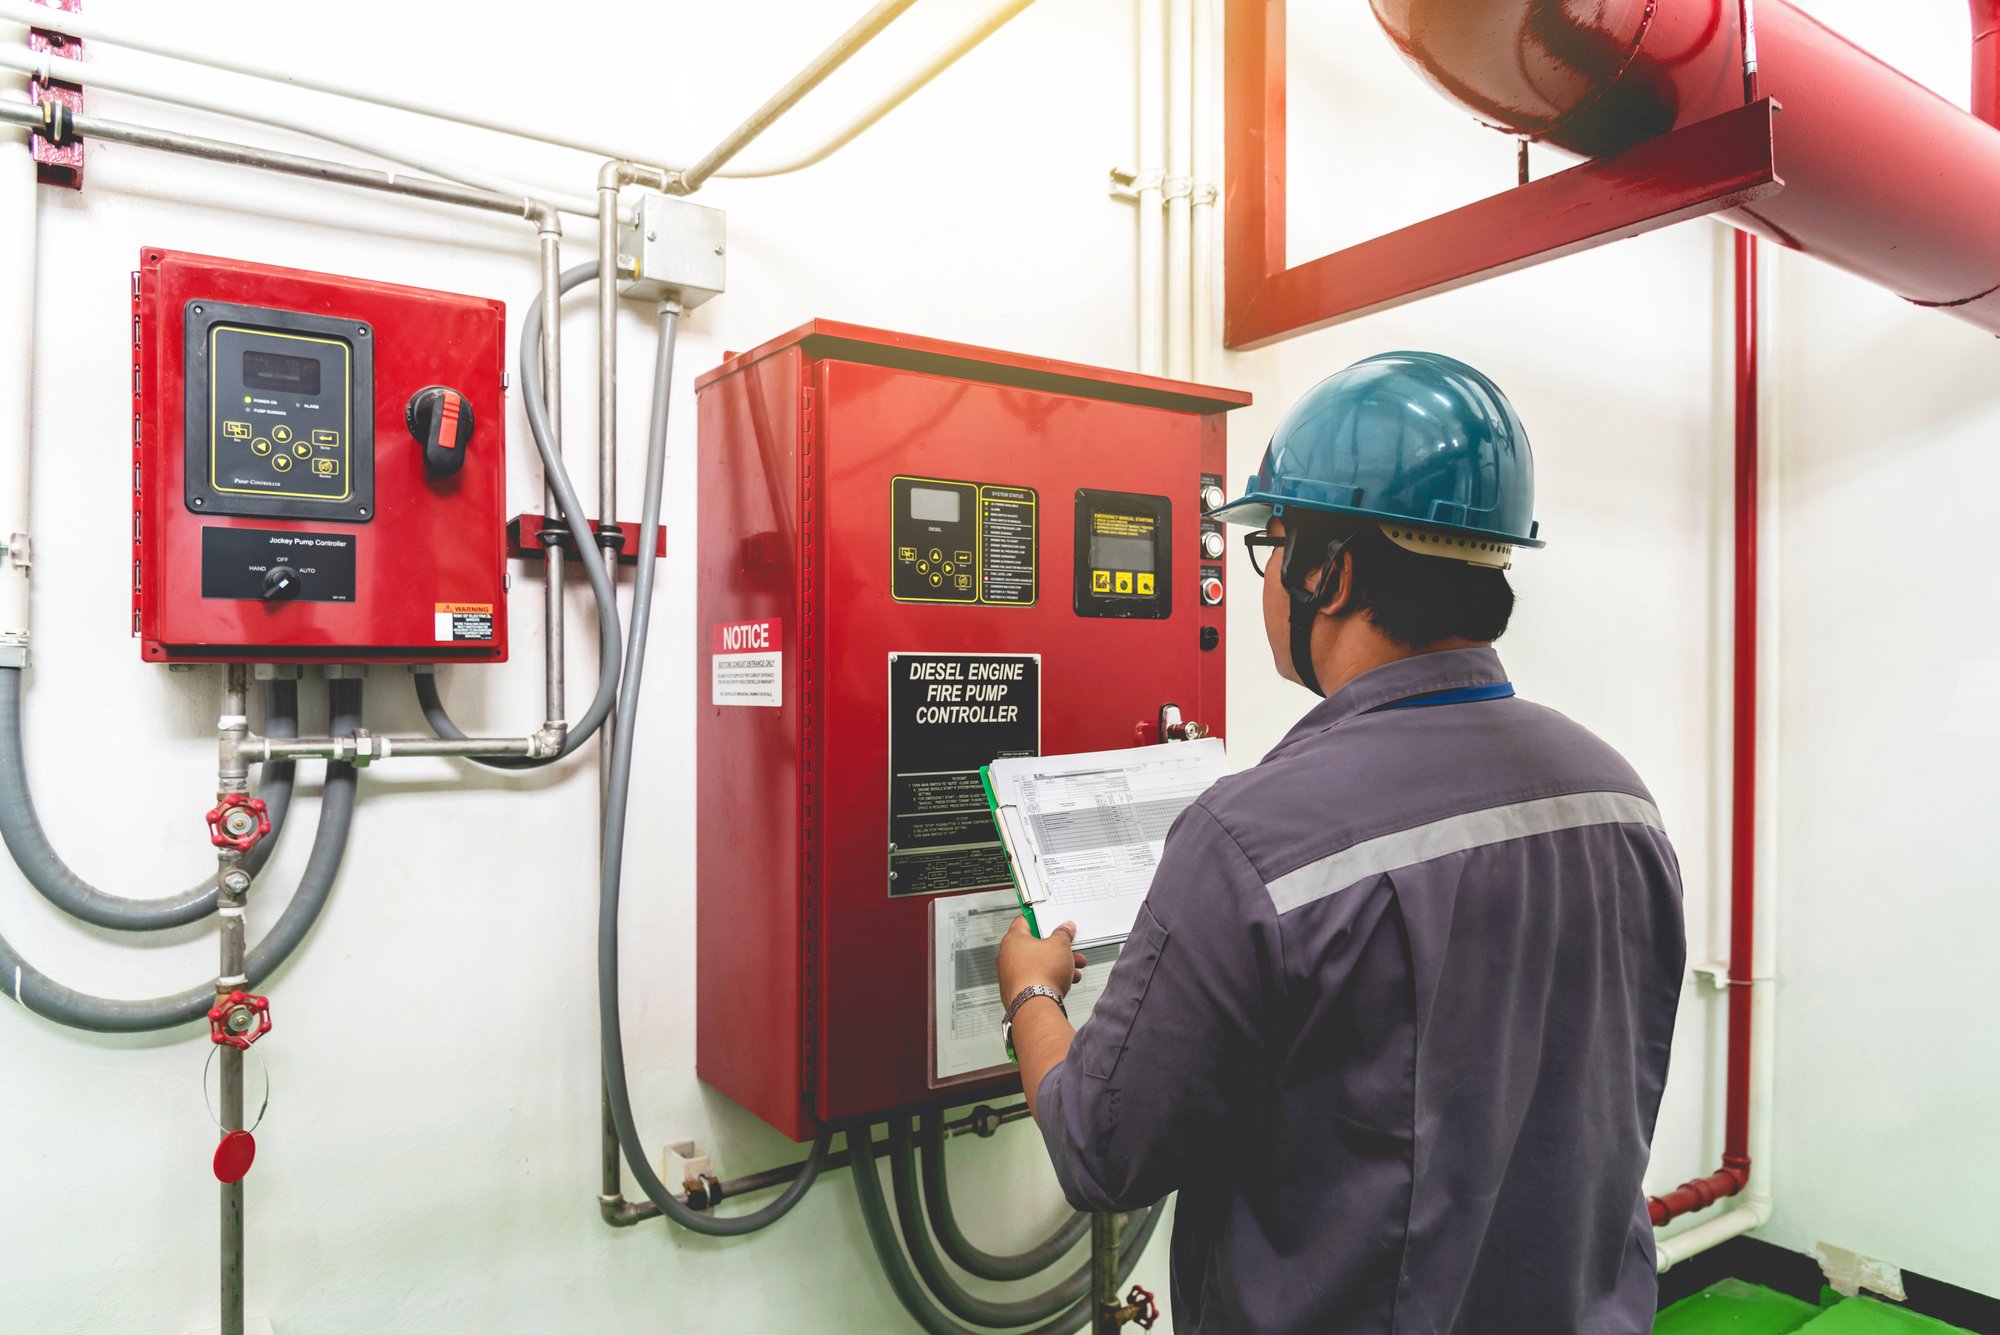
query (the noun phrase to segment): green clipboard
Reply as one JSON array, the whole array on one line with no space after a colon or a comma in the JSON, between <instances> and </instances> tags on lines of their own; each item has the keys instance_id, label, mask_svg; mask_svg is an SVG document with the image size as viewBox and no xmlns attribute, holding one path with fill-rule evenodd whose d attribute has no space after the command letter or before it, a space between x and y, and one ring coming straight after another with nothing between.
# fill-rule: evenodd
<instances>
[{"instance_id":1,"label":"green clipboard","mask_svg":"<svg viewBox=\"0 0 2000 1335\"><path fill-rule=\"evenodd\" d=\"M982 786L994 824L996 834L1006 857L1010 878L1023 914L1033 934L1039 939L1043 936L1035 911L1035 904L1024 888L1017 852L1002 814L1002 805L997 802L988 765L981 765L979 772Z\"/></svg>"}]
</instances>

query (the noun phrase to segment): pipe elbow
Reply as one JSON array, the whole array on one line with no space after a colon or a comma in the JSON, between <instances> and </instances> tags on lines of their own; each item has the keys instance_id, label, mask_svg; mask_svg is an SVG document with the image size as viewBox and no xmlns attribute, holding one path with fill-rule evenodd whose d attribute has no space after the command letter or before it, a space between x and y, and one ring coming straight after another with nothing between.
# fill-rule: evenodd
<instances>
[{"instance_id":1,"label":"pipe elbow","mask_svg":"<svg viewBox=\"0 0 2000 1335\"><path fill-rule=\"evenodd\" d=\"M523 202L522 215L535 226L542 235L560 237L563 231L559 211L552 203L532 198L526 198Z\"/></svg>"}]
</instances>

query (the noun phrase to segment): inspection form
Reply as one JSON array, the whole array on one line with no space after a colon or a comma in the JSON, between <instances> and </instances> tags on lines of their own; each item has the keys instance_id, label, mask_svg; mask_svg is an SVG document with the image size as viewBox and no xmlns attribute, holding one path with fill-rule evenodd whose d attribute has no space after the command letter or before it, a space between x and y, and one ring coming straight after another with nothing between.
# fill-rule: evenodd
<instances>
[{"instance_id":1,"label":"inspection form","mask_svg":"<svg viewBox=\"0 0 2000 1335\"><path fill-rule=\"evenodd\" d=\"M1100 752L995 760L985 771L988 793L1024 909L1039 936L1066 920L1076 922L1079 949L1126 937L1159 863L1167 833L1184 809L1229 770L1222 740L1210 739Z\"/></svg>"}]
</instances>

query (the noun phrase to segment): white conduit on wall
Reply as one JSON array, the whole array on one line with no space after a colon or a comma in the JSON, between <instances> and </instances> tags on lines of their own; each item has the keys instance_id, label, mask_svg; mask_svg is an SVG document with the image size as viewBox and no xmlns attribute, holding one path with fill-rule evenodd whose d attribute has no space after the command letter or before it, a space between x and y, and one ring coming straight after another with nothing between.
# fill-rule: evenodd
<instances>
[{"instance_id":1,"label":"white conduit on wall","mask_svg":"<svg viewBox=\"0 0 2000 1335\"><path fill-rule=\"evenodd\" d=\"M1212 0L1137 0L1137 59L1138 113L1136 169L1114 173L1114 191L1137 201L1137 369L1143 373L1205 382L1215 374L1219 351L1215 312L1215 206L1220 194L1214 183L1215 8Z\"/></svg>"},{"instance_id":2,"label":"white conduit on wall","mask_svg":"<svg viewBox=\"0 0 2000 1335\"><path fill-rule=\"evenodd\" d=\"M37 226L37 175L26 131L0 126L0 235L8 239L8 253L0 268L0 541L7 549L0 553L0 663L24 665L29 628L29 462ZM26 97L27 78L0 73L0 95ZM0 21L0 41L25 44L26 30Z\"/></svg>"}]
</instances>

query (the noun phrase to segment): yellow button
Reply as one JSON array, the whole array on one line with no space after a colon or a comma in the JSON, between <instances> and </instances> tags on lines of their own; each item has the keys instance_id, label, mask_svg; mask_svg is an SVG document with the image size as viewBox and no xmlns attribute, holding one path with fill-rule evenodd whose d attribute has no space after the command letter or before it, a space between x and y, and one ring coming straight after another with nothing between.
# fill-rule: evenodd
<instances>
[{"instance_id":1,"label":"yellow button","mask_svg":"<svg viewBox=\"0 0 2000 1335\"><path fill-rule=\"evenodd\" d=\"M954 557L957 563L963 565L969 565L972 561L972 552L961 550L954 553Z\"/></svg>"},{"instance_id":2,"label":"yellow button","mask_svg":"<svg viewBox=\"0 0 2000 1335\"><path fill-rule=\"evenodd\" d=\"M934 587L941 585L943 577L941 574L933 572L928 577L930 585Z\"/></svg>"},{"instance_id":3,"label":"yellow button","mask_svg":"<svg viewBox=\"0 0 2000 1335\"><path fill-rule=\"evenodd\" d=\"M1091 575L1092 591L1097 593L1108 592L1111 586L1111 572L1104 570L1093 570Z\"/></svg>"},{"instance_id":4,"label":"yellow button","mask_svg":"<svg viewBox=\"0 0 2000 1335\"><path fill-rule=\"evenodd\" d=\"M229 438L246 439L251 435L250 427L247 422L229 421L223 424L224 435Z\"/></svg>"},{"instance_id":5,"label":"yellow button","mask_svg":"<svg viewBox=\"0 0 2000 1335\"><path fill-rule=\"evenodd\" d=\"M293 453L298 457L302 459L310 457L312 453L312 447L304 442L293 443L292 449Z\"/></svg>"},{"instance_id":6,"label":"yellow button","mask_svg":"<svg viewBox=\"0 0 2000 1335\"><path fill-rule=\"evenodd\" d=\"M942 569L944 573L949 574L953 573L954 567L953 562L947 561L942 564Z\"/></svg>"},{"instance_id":7,"label":"yellow button","mask_svg":"<svg viewBox=\"0 0 2000 1335\"><path fill-rule=\"evenodd\" d=\"M272 466L276 471L283 472L288 471L292 466L291 458L285 455L280 454L271 459Z\"/></svg>"},{"instance_id":8,"label":"yellow button","mask_svg":"<svg viewBox=\"0 0 2000 1335\"><path fill-rule=\"evenodd\" d=\"M331 458L321 458L313 462L313 472L318 475L325 476L332 476L337 474L339 470L339 460Z\"/></svg>"},{"instance_id":9,"label":"yellow button","mask_svg":"<svg viewBox=\"0 0 2000 1335\"><path fill-rule=\"evenodd\" d=\"M971 588L971 579L969 575L961 574L956 576L956 587L963 590Z\"/></svg>"},{"instance_id":10,"label":"yellow button","mask_svg":"<svg viewBox=\"0 0 2000 1335\"><path fill-rule=\"evenodd\" d=\"M911 547L900 547L898 550L898 558L903 561L908 562L914 562L917 558L916 550Z\"/></svg>"},{"instance_id":11,"label":"yellow button","mask_svg":"<svg viewBox=\"0 0 2000 1335\"><path fill-rule=\"evenodd\" d=\"M338 431L333 430L315 429L311 434L311 441L317 445L338 446L340 442L340 435Z\"/></svg>"},{"instance_id":12,"label":"yellow button","mask_svg":"<svg viewBox=\"0 0 2000 1335\"><path fill-rule=\"evenodd\" d=\"M918 561L917 566L920 573L929 571L931 567L929 561Z\"/></svg>"},{"instance_id":13,"label":"yellow button","mask_svg":"<svg viewBox=\"0 0 2000 1335\"><path fill-rule=\"evenodd\" d=\"M1155 593L1154 576L1151 572L1141 572L1136 575L1137 585L1136 590L1139 595L1151 596Z\"/></svg>"},{"instance_id":14,"label":"yellow button","mask_svg":"<svg viewBox=\"0 0 2000 1335\"><path fill-rule=\"evenodd\" d=\"M258 455L268 455L271 450L271 444L269 440L259 437L251 442L250 448Z\"/></svg>"},{"instance_id":15,"label":"yellow button","mask_svg":"<svg viewBox=\"0 0 2000 1335\"><path fill-rule=\"evenodd\" d=\"M933 562L939 562L943 560L941 549L933 548L928 552L929 560Z\"/></svg>"},{"instance_id":16,"label":"yellow button","mask_svg":"<svg viewBox=\"0 0 2000 1335\"><path fill-rule=\"evenodd\" d=\"M276 442L281 444L289 442L292 438L292 430L288 425L278 424L271 429L271 438Z\"/></svg>"},{"instance_id":17,"label":"yellow button","mask_svg":"<svg viewBox=\"0 0 2000 1335\"><path fill-rule=\"evenodd\" d=\"M1132 572L1124 571L1117 571L1114 575L1114 592L1118 594L1130 594L1133 590L1133 577Z\"/></svg>"}]
</instances>

